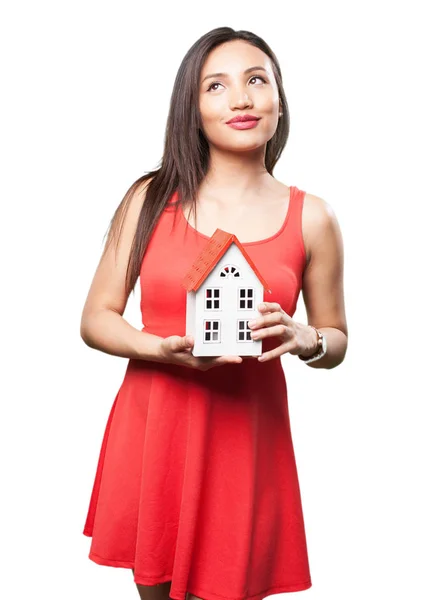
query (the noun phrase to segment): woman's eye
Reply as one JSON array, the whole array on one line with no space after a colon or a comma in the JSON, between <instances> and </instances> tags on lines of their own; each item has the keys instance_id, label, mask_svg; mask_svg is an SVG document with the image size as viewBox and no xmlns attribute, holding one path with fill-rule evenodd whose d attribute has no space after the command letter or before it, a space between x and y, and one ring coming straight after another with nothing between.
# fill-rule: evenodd
<instances>
[{"instance_id":1,"label":"woman's eye","mask_svg":"<svg viewBox=\"0 0 445 600\"><path fill-rule=\"evenodd\" d=\"M249 80L252 81L252 79L259 79L264 83L266 83L266 81L263 77L259 76L254 76ZM218 82L213 82L209 87L207 91L209 91L213 88L214 90L213 86L222 85Z\"/></svg>"},{"instance_id":2,"label":"woman's eye","mask_svg":"<svg viewBox=\"0 0 445 600\"><path fill-rule=\"evenodd\" d=\"M266 83L265 79L263 77L259 76L253 76L252 79L259 79L264 83Z\"/></svg>"}]
</instances>

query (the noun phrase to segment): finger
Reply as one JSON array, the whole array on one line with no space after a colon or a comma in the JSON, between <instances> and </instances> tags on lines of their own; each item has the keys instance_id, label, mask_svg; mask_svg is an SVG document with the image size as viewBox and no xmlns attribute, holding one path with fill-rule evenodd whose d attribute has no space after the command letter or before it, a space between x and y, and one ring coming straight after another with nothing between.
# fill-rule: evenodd
<instances>
[{"instance_id":1,"label":"finger","mask_svg":"<svg viewBox=\"0 0 445 600\"><path fill-rule=\"evenodd\" d=\"M229 356L225 356L217 357L215 360L215 364L219 366L225 364L238 364L242 362L242 358L238 356L234 356L228 355Z\"/></svg>"},{"instance_id":2,"label":"finger","mask_svg":"<svg viewBox=\"0 0 445 600\"><path fill-rule=\"evenodd\" d=\"M262 302L258 307L258 308L261 312L274 311L282 311L281 306L279 303L275 302ZM260 307L264 306L264 308Z\"/></svg>"},{"instance_id":3,"label":"finger","mask_svg":"<svg viewBox=\"0 0 445 600\"><path fill-rule=\"evenodd\" d=\"M267 337L280 336L284 336L288 330L287 326L281 324L267 327L258 330L254 330L251 334L252 339L257 340L262 339Z\"/></svg>"},{"instance_id":4,"label":"finger","mask_svg":"<svg viewBox=\"0 0 445 600\"><path fill-rule=\"evenodd\" d=\"M185 347L193 347L194 343L193 337L188 335L187 335L183 337L184 341Z\"/></svg>"},{"instance_id":5,"label":"finger","mask_svg":"<svg viewBox=\"0 0 445 600\"><path fill-rule=\"evenodd\" d=\"M248 326L254 331L258 331L261 327L266 326L268 327L272 325L283 324L285 325L288 324L288 316L283 312L274 311L263 315L254 320L257 321L252 326Z\"/></svg>"},{"instance_id":6,"label":"finger","mask_svg":"<svg viewBox=\"0 0 445 600\"><path fill-rule=\"evenodd\" d=\"M193 346L192 339L188 336L184 336L180 337L178 336L173 342L171 347L173 352L179 352L188 350Z\"/></svg>"},{"instance_id":7,"label":"finger","mask_svg":"<svg viewBox=\"0 0 445 600\"><path fill-rule=\"evenodd\" d=\"M269 351L264 353L258 357L258 361L263 362L269 361L282 355L288 351L288 347L290 347L286 344L282 344L282 345Z\"/></svg>"},{"instance_id":8,"label":"finger","mask_svg":"<svg viewBox=\"0 0 445 600\"><path fill-rule=\"evenodd\" d=\"M242 357L234 355L235 356L229 355L227 356L220 357L221 361L224 363L239 363L243 361Z\"/></svg>"},{"instance_id":9,"label":"finger","mask_svg":"<svg viewBox=\"0 0 445 600\"><path fill-rule=\"evenodd\" d=\"M236 356L224 356L214 357L208 356L210 357L196 357L195 361L193 361L193 366L206 370L213 367L220 366L227 364L231 364L243 362L241 358Z\"/></svg>"},{"instance_id":10,"label":"finger","mask_svg":"<svg viewBox=\"0 0 445 600\"><path fill-rule=\"evenodd\" d=\"M203 361L201 360L197 363L197 367L201 370L206 371L213 368L222 366L228 362L222 357L215 358L211 357L206 357L211 359Z\"/></svg>"}]
</instances>

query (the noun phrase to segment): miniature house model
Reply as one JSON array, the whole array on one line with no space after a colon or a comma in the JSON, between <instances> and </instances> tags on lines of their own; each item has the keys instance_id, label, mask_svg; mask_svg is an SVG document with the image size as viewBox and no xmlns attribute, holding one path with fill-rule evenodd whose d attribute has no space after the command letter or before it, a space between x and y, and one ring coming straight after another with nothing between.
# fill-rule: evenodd
<instances>
[{"instance_id":1,"label":"miniature house model","mask_svg":"<svg viewBox=\"0 0 445 600\"><path fill-rule=\"evenodd\" d=\"M262 353L262 340L252 340L250 335L249 320L259 316L258 305L263 301L264 291L271 292L267 284L235 235L217 229L184 277L182 284L187 291L186 318L186 335L192 335L195 342L192 351L193 356L220 356L224 355L257 356Z\"/></svg>"}]
</instances>

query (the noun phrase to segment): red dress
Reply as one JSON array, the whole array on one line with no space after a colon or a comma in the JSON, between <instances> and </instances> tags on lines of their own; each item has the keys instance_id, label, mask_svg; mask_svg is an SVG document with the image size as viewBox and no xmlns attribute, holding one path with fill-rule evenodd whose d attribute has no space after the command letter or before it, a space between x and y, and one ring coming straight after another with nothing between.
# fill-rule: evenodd
<instances>
[{"instance_id":1,"label":"red dress","mask_svg":"<svg viewBox=\"0 0 445 600\"><path fill-rule=\"evenodd\" d=\"M286 383L280 357L261 363L254 358L201 371L184 366L130 359L107 421L83 534L92 537L89 559L101 565L134 569L134 582L148 586L171 580L171 599L186 600L187 591L205 600L260 600L268 595L309 589L311 582L300 491L290 426ZM142 330L164 337L185 334L186 291L179 283L209 238L193 229L179 207L176 219L170 202L163 212L145 252L140 274ZM286 219L279 231L267 239L242 244L273 292L264 294L264 301L277 302L292 317L301 289L305 255L300 221L305 193L292 185ZM263 353L281 344L272 336L263 340ZM178 199L175 191L170 201Z\"/></svg>"}]
</instances>

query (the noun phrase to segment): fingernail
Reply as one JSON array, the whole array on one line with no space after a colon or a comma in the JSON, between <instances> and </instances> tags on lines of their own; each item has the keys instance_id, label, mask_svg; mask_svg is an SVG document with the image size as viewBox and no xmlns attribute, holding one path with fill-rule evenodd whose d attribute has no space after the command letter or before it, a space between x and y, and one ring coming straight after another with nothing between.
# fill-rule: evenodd
<instances>
[{"instance_id":1,"label":"fingernail","mask_svg":"<svg viewBox=\"0 0 445 600\"><path fill-rule=\"evenodd\" d=\"M255 325L256 324L256 320L251 320L249 321L248 322L248 326L251 327Z\"/></svg>"}]
</instances>

